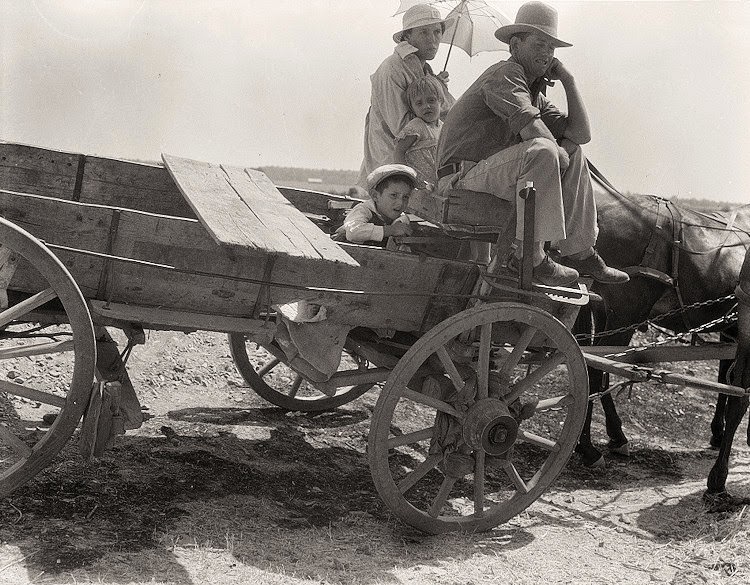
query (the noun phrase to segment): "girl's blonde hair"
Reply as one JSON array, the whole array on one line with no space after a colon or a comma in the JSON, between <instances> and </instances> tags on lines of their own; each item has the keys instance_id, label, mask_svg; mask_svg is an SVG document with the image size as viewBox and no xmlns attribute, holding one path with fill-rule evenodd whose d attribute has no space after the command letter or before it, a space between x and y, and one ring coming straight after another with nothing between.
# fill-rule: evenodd
<instances>
[{"instance_id":1,"label":"girl's blonde hair","mask_svg":"<svg viewBox=\"0 0 750 585\"><path fill-rule=\"evenodd\" d=\"M433 95L442 101L442 91L440 82L434 75L426 75L416 79L409 84L406 91L407 101L410 107L413 100L418 96L423 95L428 96Z\"/></svg>"}]
</instances>

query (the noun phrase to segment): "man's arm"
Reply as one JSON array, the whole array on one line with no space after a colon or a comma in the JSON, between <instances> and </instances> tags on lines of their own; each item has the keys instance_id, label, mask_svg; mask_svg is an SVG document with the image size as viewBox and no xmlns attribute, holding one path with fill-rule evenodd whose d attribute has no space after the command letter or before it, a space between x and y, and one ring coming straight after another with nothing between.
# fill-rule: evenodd
<instances>
[{"instance_id":1,"label":"man's arm","mask_svg":"<svg viewBox=\"0 0 750 585\"><path fill-rule=\"evenodd\" d=\"M535 118L520 130L520 136L524 141L536 138L547 138L557 145L557 140L543 121L539 118ZM567 151L564 147L558 145L558 149L560 160L560 171L566 170L569 165L569 155Z\"/></svg>"},{"instance_id":2,"label":"man's arm","mask_svg":"<svg viewBox=\"0 0 750 585\"><path fill-rule=\"evenodd\" d=\"M553 62L548 74L550 79L559 79L564 87L566 95L568 108L567 119L567 125L563 135L574 143L581 145L590 142L591 138L591 130L588 115L581 95L576 85L574 77L556 57Z\"/></svg>"}]
</instances>

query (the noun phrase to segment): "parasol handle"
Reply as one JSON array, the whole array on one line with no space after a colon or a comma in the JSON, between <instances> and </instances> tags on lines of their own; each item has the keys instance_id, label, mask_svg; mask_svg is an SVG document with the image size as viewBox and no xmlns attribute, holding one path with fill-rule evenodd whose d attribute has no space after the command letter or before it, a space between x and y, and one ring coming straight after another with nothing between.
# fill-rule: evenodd
<instances>
[{"instance_id":1,"label":"parasol handle","mask_svg":"<svg viewBox=\"0 0 750 585\"><path fill-rule=\"evenodd\" d=\"M463 14L462 15L463 6L467 0L462 0L458 7L458 16L451 39L445 63L443 68L444 72L447 68L448 61L450 56L457 31L459 22Z\"/></svg>"}]
</instances>

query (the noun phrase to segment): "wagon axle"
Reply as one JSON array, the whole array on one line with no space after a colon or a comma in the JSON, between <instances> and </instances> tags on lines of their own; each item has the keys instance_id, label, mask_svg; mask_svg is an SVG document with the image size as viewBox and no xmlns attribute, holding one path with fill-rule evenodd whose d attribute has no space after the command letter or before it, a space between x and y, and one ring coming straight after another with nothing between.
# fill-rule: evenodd
<instances>
[{"instance_id":1,"label":"wagon axle","mask_svg":"<svg viewBox=\"0 0 750 585\"><path fill-rule=\"evenodd\" d=\"M492 398L486 398L477 401L468 410L463 428L463 437L466 444L476 451L482 451L491 456L500 456L507 452L518 438L518 424L511 414L507 406L503 401Z\"/></svg>"}]
</instances>

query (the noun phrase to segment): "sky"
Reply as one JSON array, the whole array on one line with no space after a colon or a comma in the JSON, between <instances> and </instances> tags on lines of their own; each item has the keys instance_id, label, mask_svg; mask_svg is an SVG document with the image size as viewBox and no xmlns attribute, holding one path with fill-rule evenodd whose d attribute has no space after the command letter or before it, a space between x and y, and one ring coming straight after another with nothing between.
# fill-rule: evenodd
<instances>
[{"instance_id":1,"label":"sky","mask_svg":"<svg viewBox=\"0 0 750 585\"><path fill-rule=\"evenodd\" d=\"M395 48L391 35L402 27L397 0L0 0L0 139L61 150L128 159L159 160L162 152L211 162L254 167L268 165L357 170L361 161L364 120L370 101L370 75ZM589 112L594 139L584 149L590 160L622 191L750 204L750 1L631 2L611 1L550 1L559 13L559 36L575 46L557 50L556 56L573 72ZM453 49L448 64L451 91L456 98L490 65L509 56L504 50L473 56ZM491 6L513 19L521 2L487 1ZM448 49L446 44L431 63L436 71L442 71ZM559 84L547 95L564 107L565 97Z\"/></svg>"}]
</instances>

